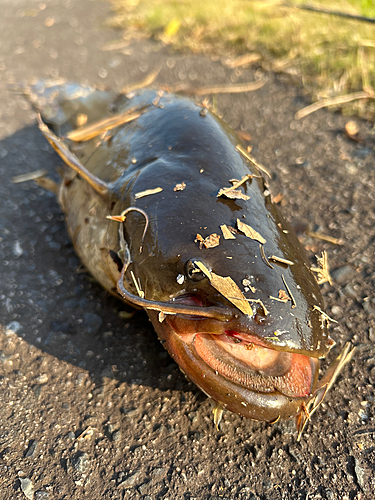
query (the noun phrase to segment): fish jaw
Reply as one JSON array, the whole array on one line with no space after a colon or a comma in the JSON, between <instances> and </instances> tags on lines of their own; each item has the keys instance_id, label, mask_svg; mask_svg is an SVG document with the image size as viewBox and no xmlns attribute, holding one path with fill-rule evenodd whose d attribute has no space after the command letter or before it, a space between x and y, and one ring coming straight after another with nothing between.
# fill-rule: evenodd
<instances>
[{"instance_id":1,"label":"fish jaw","mask_svg":"<svg viewBox=\"0 0 375 500\"><path fill-rule=\"evenodd\" d=\"M225 324L216 335L212 333L184 333L173 328L173 317L160 321L157 311L147 311L161 342L185 375L201 389L205 394L230 411L255 420L271 422L280 418L287 419L299 415L313 396L319 374L319 360L299 354L280 352L269 348L255 337L225 330ZM276 377L275 373L285 371L284 363L292 367L284 381L282 377ZM253 345L250 349L239 345L247 338L247 346ZM197 321L193 319L185 321Z\"/></svg>"}]
</instances>

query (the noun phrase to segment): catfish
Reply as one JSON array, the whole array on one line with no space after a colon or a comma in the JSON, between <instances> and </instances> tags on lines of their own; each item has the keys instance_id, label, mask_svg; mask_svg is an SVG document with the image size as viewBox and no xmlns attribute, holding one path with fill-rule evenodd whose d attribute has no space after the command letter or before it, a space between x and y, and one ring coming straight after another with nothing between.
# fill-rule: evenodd
<instances>
[{"instance_id":1,"label":"catfish","mask_svg":"<svg viewBox=\"0 0 375 500\"><path fill-rule=\"evenodd\" d=\"M88 270L108 291L127 302L146 311L160 340L185 375L216 403L214 418L218 426L223 408L252 419L269 422L295 417L299 438L307 421L320 404L345 364L351 359L354 350L349 343L319 380L320 359L325 357L334 344L327 331L328 316L324 312L323 299L305 251L291 227L272 200L264 169L244 149L238 136L213 112L185 97L154 90L142 90L131 95L68 83L58 85L41 82L28 88L27 95L37 111L40 131L65 163L61 183L56 190L76 252Z\"/></svg>"}]
</instances>

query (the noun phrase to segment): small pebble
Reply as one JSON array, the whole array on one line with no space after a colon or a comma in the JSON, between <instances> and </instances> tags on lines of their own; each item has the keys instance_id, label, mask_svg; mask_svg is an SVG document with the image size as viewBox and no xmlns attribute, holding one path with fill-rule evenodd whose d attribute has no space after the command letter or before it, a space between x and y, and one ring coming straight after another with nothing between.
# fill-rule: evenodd
<instances>
[{"instance_id":1,"label":"small pebble","mask_svg":"<svg viewBox=\"0 0 375 500\"><path fill-rule=\"evenodd\" d=\"M348 297L352 298L359 301L360 299L357 292L351 283L348 283L344 288L344 294Z\"/></svg>"},{"instance_id":2,"label":"small pebble","mask_svg":"<svg viewBox=\"0 0 375 500\"><path fill-rule=\"evenodd\" d=\"M348 283L355 277L356 273L355 269L349 265L346 265L339 268L337 268L331 271L331 275L333 280L338 284L343 284Z\"/></svg>"},{"instance_id":3,"label":"small pebble","mask_svg":"<svg viewBox=\"0 0 375 500\"><path fill-rule=\"evenodd\" d=\"M33 484L30 479L26 478L19 478L20 483L21 485L21 489L25 496L28 500L33 500L34 496L34 489Z\"/></svg>"},{"instance_id":4,"label":"small pebble","mask_svg":"<svg viewBox=\"0 0 375 500\"><path fill-rule=\"evenodd\" d=\"M13 253L15 256L17 258L23 255L23 250L19 241L16 241L14 244L13 249Z\"/></svg>"},{"instance_id":5,"label":"small pebble","mask_svg":"<svg viewBox=\"0 0 375 500\"><path fill-rule=\"evenodd\" d=\"M78 386L82 386L85 380L86 376L86 374L82 372L77 375L77 377L75 383Z\"/></svg>"},{"instance_id":6,"label":"small pebble","mask_svg":"<svg viewBox=\"0 0 375 500\"><path fill-rule=\"evenodd\" d=\"M364 300L362 303L363 308L366 313L370 316L371 316L375 315L375 299L370 299L368 300Z\"/></svg>"},{"instance_id":7,"label":"small pebble","mask_svg":"<svg viewBox=\"0 0 375 500\"><path fill-rule=\"evenodd\" d=\"M360 466L360 464L359 460L355 457L354 456L355 464L355 468L354 466L355 472L355 473L359 486L363 489L366 483L366 479L365 476L366 476L364 468Z\"/></svg>"},{"instance_id":8,"label":"small pebble","mask_svg":"<svg viewBox=\"0 0 375 500\"><path fill-rule=\"evenodd\" d=\"M84 473L88 470L90 465L90 461L89 457L87 453L78 452L72 460L71 462L72 466L76 472L83 473Z\"/></svg>"},{"instance_id":9,"label":"small pebble","mask_svg":"<svg viewBox=\"0 0 375 500\"><path fill-rule=\"evenodd\" d=\"M372 327L370 327L368 332L369 338L369 339L371 342L375 342L375 329Z\"/></svg>"},{"instance_id":10,"label":"small pebble","mask_svg":"<svg viewBox=\"0 0 375 500\"><path fill-rule=\"evenodd\" d=\"M46 374L40 374L36 379L36 383L42 385L47 383L48 381L48 375Z\"/></svg>"},{"instance_id":11,"label":"small pebble","mask_svg":"<svg viewBox=\"0 0 375 500\"><path fill-rule=\"evenodd\" d=\"M41 394L42 388L41 390L41 385L39 384L32 386L32 390L36 398L39 399L39 398Z\"/></svg>"},{"instance_id":12,"label":"small pebble","mask_svg":"<svg viewBox=\"0 0 375 500\"><path fill-rule=\"evenodd\" d=\"M29 458L33 457L37 448L38 442L35 440L30 440L28 448L24 456L25 458Z\"/></svg>"},{"instance_id":13,"label":"small pebble","mask_svg":"<svg viewBox=\"0 0 375 500\"><path fill-rule=\"evenodd\" d=\"M159 477L159 478L164 476L166 475L168 471L168 467L157 467L159 468L154 468L151 472L152 476Z\"/></svg>"},{"instance_id":14,"label":"small pebble","mask_svg":"<svg viewBox=\"0 0 375 500\"><path fill-rule=\"evenodd\" d=\"M341 312L342 314L342 310L339 306L333 305L331 309L332 315L335 316L340 316Z\"/></svg>"},{"instance_id":15,"label":"small pebble","mask_svg":"<svg viewBox=\"0 0 375 500\"><path fill-rule=\"evenodd\" d=\"M118 483L118 487L125 488L132 488L139 480L141 476L141 471L138 471L133 474L129 476L125 479L119 484Z\"/></svg>"},{"instance_id":16,"label":"small pebble","mask_svg":"<svg viewBox=\"0 0 375 500\"><path fill-rule=\"evenodd\" d=\"M112 436L112 440L115 441L115 442L120 440L121 438L121 432L122 431L118 430L114 432L113 432Z\"/></svg>"}]
</instances>

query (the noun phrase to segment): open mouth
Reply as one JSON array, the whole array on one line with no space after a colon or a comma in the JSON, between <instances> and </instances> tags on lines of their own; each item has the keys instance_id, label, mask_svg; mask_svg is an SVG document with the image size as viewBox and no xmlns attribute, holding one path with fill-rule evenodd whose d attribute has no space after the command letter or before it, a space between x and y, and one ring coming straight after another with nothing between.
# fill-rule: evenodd
<instances>
[{"instance_id":1,"label":"open mouth","mask_svg":"<svg viewBox=\"0 0 375 500\"><path fill-rule=\"evenodd\" d=\"M319 369L319 360L302 354L280 351L270 348L257 336L250 333L244 333L229 329L226 323L209 319L189 318L176 315L177 316L168 316L166 320L174 332L187 347L194 353L194 357L200 360L218 376L222 377L241 387L257 393L270 394L281 394L290 398L305 398L313 393Z\"/></svg>"},{"instance_id":2,"label":"open mouth","mask_svg":"<svg viewBox=\"0 0 375 500\"><path fill-rule=\"evenodd\" d=\"M126 290L122 280L127 267L125 263L117 284L117 289L122 297L132 303L145 308L158 334L159 338L185 375L205 393L224 408L249 418L271 422L281 418L289 418L300 414L314 395L318 381L319 369L319 360L304 354L279 350L268 345L262 337L263 329L258 336L255 331L262 329L262 321L257 317L258 313L253 316L253 328L248 326L241 327L241 316L231 308L204 301L196 295L182 295L169 302L158 302L137 296Z\"/></svg>"},{"instance_id":3,"label":"open mouth","mask_svg":"<svg viewBox=\"0 0 375 500\"><path fill-rule=\"evenodd\" d=\"M194 338L186 339L195 350L199 357L213 370L218 374L250 390L262 393L272 393L277 392L290 397L305 397L311 394L312 390L317 361L306 356L294 353L282 352L267 348L259 344L256 339L230 331L220 335L196 334ZM184 340L184 334L180 337Z\"/></svg>"}]
</instances>

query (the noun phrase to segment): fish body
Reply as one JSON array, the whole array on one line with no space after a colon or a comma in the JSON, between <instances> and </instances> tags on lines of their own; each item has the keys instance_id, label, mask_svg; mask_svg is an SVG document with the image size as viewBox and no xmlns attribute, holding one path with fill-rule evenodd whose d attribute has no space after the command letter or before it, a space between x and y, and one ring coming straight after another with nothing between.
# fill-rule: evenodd
<instances>
[{"instance_id":1,"label":"fish body","mask_svg":"<svg viewBox=\"0 0 375 500\"><path fill-rule=\"evenodd\" d=\"M146 90L129 98L125 95L68 84L56 87L39 84L29 90L29 98L41 113L40 129L67 164L59 191L59 200L65 213L67 226L77 252L87 269L106 289L132 303L145 308L161 341L186 375L222 407L253 419L269 421L303 415L310 403L328 387L318 381L319 359L325 357L334 342L327 334L321 293L304 250L291 227L280 214L272 199L262 171L247 158L236 134L213 113L184 97ZM82 117L86 123L77 136L72 135ZM337 375L337 363L326 378L331 382Z\"/></svg>"}]
</instances>

